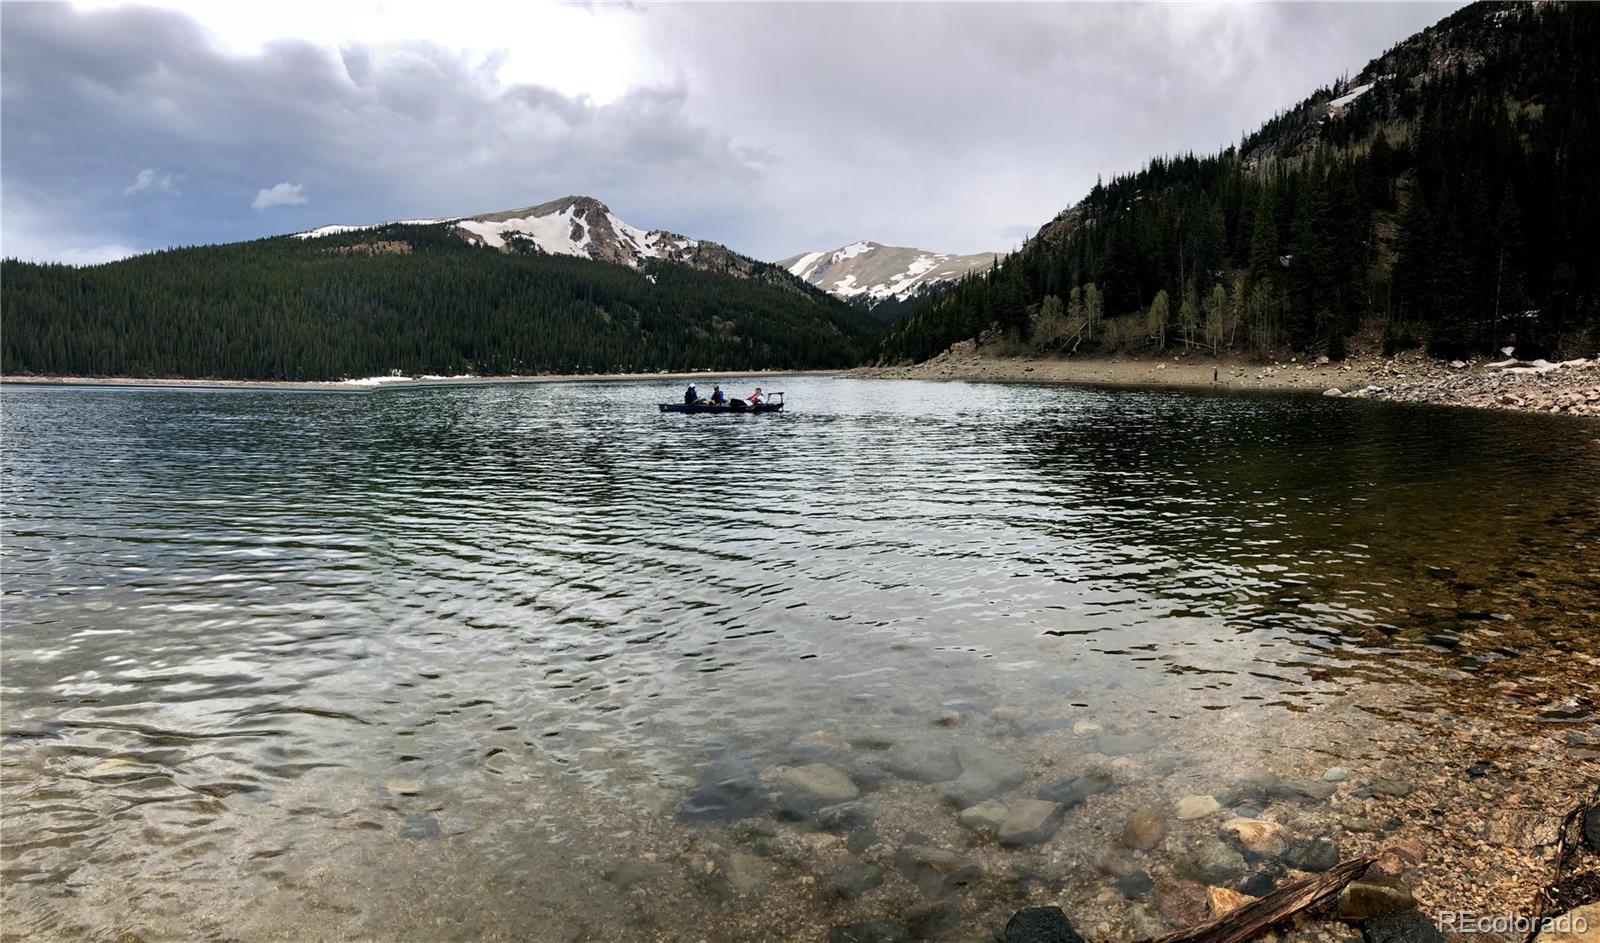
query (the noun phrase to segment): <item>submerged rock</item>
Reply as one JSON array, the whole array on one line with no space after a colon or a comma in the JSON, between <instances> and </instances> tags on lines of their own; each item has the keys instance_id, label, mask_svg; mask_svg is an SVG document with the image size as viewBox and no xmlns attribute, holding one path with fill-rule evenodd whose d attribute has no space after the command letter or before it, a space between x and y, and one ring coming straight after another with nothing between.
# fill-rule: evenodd
<instances>
[{"instance_id":1,"label":"submerged rock","mask_svg":"<svg viewBox=\"0 0 1600 943\"><path fill-rule=\"evenodd\" d=\"M1131 899L1143 899L1149 896L1154 886L1153 881L1149 874L1141 870L1120 878L1114 883L1115 890L1124 897Z\"/></svg>"},{"instance_id":2,"label":"submerged rock","mask_svg":"<svg viewBox=\"0 0 1600 943\"><path fill-rule=\"evenodd\" d=\"M802 766L774 767L766 774L773 788L779 811L792 817L806 817L825 807L854 800L861 792L848 775L836 767L826 764L816 763Z\"/></svg>"},{"instance_id":3,"label":"submerged rock","mask_svg":"<svg viewBox=\"0 0 1600 943\"><path fill-rule=\"evenodd\" d=\"M932 901L914 905L904 912L904 921L909 937L914 940L928 940L938 938L958 926L960 922L960 910L948 901Z\"/></svg>"},{"instance_id":4,"label":"submerged rock","mask_svg":"<svg viewBox=\"0 0 1600 943\"><path fill-rule=\"evenodd\" d=\"M834 885L835 892L841 899L854 900L859 898L884 882L884 874L881 868L869 864L843 869L836 875Z\"/></svg>"},{"instance_id":5,"label":"submerged rock","mask_svg":"<svg viewBox=\"0 0 1600 943\"><path fill-rule=\"evenodd\" d=\"M1121 841L1125 846L1143 851L1150 851L1162 843L1167 833L1167 817L1164 810L1158 806L1146 806L1132 812L1125 822L1121 835Z\"/></svg>"},{"instance_id":6,"label":"submerged rock","mask_svg":"<svg viewBox=\"0 0 1600 943\"><path fill-rule=\"evenodd\" d=\"M1119 756L1145 752L1154 748L1157 742L1153 737L1142 733L1122 733L1100 732L1095 739L1098 751L1110 756Z\"/></svg>"},{"instance_id":7,"label":"submerged rock","mask_svg":"<svg viewBox=\"0 0 1600 943\"><path fill-rule=\"evenodd\" d=\"M1174 869L1180 876L1209 885L1221 885L1230 884L1247 874L1248 867L1242 855L1236 850L1219 840L1209 838L1201 840L1180 854L1174 862Z\"/></svg>"},{"instance_id":8,"label":"submerged rock","mask_svg":"<svg viewBox=\"0 0 1600 943\"><path fill-rule=\"evenodd\" d=\"M400 837L415 839L428 839L437 838L440 834L440 825L437 819L432 814L424 812L415 812L406 815L400 829Z\"/></svg>"},{"instance_id":9,"label":"submerged rock","mask_svg":"<svg viewBox=\"0 0 1600 943\"><path fill-rule=\"evenodd\" d=\"M830 831L844 831L854 829L871 821L874 815L873 809L866 801L853 800L823 807L817 810L812 819L817 827Z\"/></svg>"},{"instance_id":10,"label":"submerged rock","mask_svg":"<svg viewBox=\"0 0 1600 943\"><path fill-rule=\"evenodd\" d=\"M1375 796L1400 797L1406 797L1413 791L1413 787L1407 783L1391 780L1376 780L1371 783L1353 791L1353 795L1360 798L1367 798Z\"/></svg>"},{"instance_id":11,"label":"submerged rock","mask_svg":"<svg viewBox=\"0 0 1600 943\"><path fill-rule=\"evenodd\" d=\"M1252 896L1224 887L1212 886L1207 888L1207 911L1208 917L1214 919L1255 900Z\"/></svg>"},{"instance_id":12,"label":"submerged rock","mask_svg":"<svg viewBox=\"0 0 1600 943\"><path fill-rule=\"evenodd\" d=\"M1023 908L1010 918L1000 938L1003 943L1084 943L1083 939L1077 932L1061 908L1053 906Z\"/></svg>"},{"instance_id":13,"label":"submerged rock","mask_svg":"<svg viewBox=\"0 0 1600 943\"><path fill-rule=\"evenodd\" d=\"M929 898L937 898L948 892L963 890L976 882L983 874L978 866L956 852L928 845L908 844L901 847L895 858L895 866Z\"/></svg>"},{"instance_id":14,"label":"submerged rock","mask_svg":"<svg viewBox=\"0 0 1600 943\"><path fill-rule=\"evenodd\" d=\"M891 749L884 760L885 767L898 777L917 782L932 783L945 782L957 778L963 769L954 749L948 746L917 741L898 745Z\"/></svg>"},{"instance_id":15,"label":"submerged rock","mask_svg":"<svg viewBox=\"0 0 1600 943\"><path fill-rule=\"evenodd\" d=\"M910 937L904 924L887 920L873 920L832 927L829 932L828 943L908 943Z\"/></svg>"},{"instance_id":16,"label":"submerged rock","mask_svg":"<svg viewBox=\"0 0 1600 943\"><path fill-rule=\"evenodd\" d=\"M1338 845L1322 839L1309 839L1292 842L1286 851L1285 860L1289 866L1301 871L1320 872L1332 869L1341 859L1341 852Z\"/></svg>"},{"instance_id":17,"label":"submerged rock","mask_svg":"<svg viewBox=\"0 0 1600 943\"><path fill-rule=\"evenodd\" d=\"M990 799L962 811L958 816L958 822L963 826L993 833L998 832L1007 815L1007 804L997 799Z\"/></svg>"},{"instance_id":18,"label":"submerged rock","mask_svg":"<svg viewBox=\"0 0 1600 943\"><path fill-rule=\"evenodd\" d=\"M730 751L719 756L693 789L679 812L679 818L688 821L731 821L758 815L768 807L769 799L755 768L742 754Z\"/></svg>"},{"instance_id":19,"label":"submerged rock","mask_svg":"<svg viewBox=\"0 0 1600 943\"><path fill-rule=\"evenodd\" d=\"M664 872L664 867L658 864L640 861L625 861L603 872L604 880L617 887L625 890L639 884L657 880Z\"/></svg>"},{"instance_id":20,"label":"submerged rock","mask_svg":"<svg viewBox=\"0 0 1600 943\"><path fill-rule=\"evenodd\" d=\"M1046 841L1055 834L1061 823L1064 811L1063 806L1059 803L1036 799L1017 799L1007 804L1007 813L998 830L998 836L1001 844L1007 846L1038 844Z\"/></svg>"},{"instance_id":21,"label":"submerged rock","mask_svg":"<svg viewBox=\"0 0 1600 943\"><path fill-rule=\"evenodd\" d=\"M1111 773L1103 770L1094 770L1086 773L1068 776L1058 780L1038 790L1037 794L1039 798L1059 803L1068 808L1078 805L1091 796L1110 792L1115 789L1115 781Z\"/></svg>"},{"instance_id":22,"label":"submerged rock","mask_svg":"<svg viewBox=\"0 0 1600 943\"><path fill-rule=\"evenodd\" d=\"M1415 909L1377 916L1362 923L1362 932L1364 943L1444 943L1445 937L1432 920Z\"/></svg>"},{"instance_id":23,"label":"submerged rock","mask_svg":"<svg viewBox=\"0 0 1600 943\"><path fill-rule=\"evenodd\" d=\"M1368 876L1353 882L1343 888L1338 896L1335 911L1339 918L1351 920L1364 920L1386 914L1415 909L1416 901L1409 890L1396 878L1388 876Z\"/></svg>"},{"instance_id":24,"label":"submerged rock","mask_svg":"<svg viewBox=\"0 0 1600 943\"><path fill-rule=\"evenodd\" d=\"M947 802L962 808L966 808L1010 790L1027 780L1029 774L1026 767L1002 754L980 748L964 748L958 752L962 771L957 778L943 787L942 792Z\"/></svg>"},{"instance_id":25,"label":"submerged rock","mask_svg":"<svg viewBox=\"0 0 1600 943\"><path fill-rule=\"evenodd\" d=\"M1179 800L1176 806L1176 817L1182 820L1191 820L1205 817L1220 811L1222 807L1217 799L1209 795L1192 795Z\"/></svg>"},{"instance_id":26,"label":"submerged rock","mask_svg":"<svg viewBox=\"0 0 1600 943\"><path fill-rule=\"evenodd\" d=\"M1277 824L1256 819L1234 818L1222 824L1221 830L1231 841L1247 854L1258 858L1273 857L1283 854L1289 846L1289 834L1287 829Z\"/></svg>"},{"instance_id":27,"label":"submerged rock","mask_svg":"<svg viewBox=\"0 0 1600 943\"><path fill-rule=\"evenodd\" d=\"M1352 775L1350 770L1338 766L1334 766L1326 770L1321 777L1324 782L1340 782L1349 779Z\"/></svg>"}]
</instances>

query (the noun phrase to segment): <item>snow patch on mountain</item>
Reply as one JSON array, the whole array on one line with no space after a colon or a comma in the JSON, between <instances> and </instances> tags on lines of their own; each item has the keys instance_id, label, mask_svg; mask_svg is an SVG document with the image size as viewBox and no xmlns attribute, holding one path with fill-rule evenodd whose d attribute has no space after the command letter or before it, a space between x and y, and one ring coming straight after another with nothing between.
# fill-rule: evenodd
<instances>
[{"instance_id":1,"label":"snow patch on mountain","mask_svg":"<svg viewBox=\"0 0 1600 943\"><path fill-rule=\"evenodd\" d=\"M873 304L891 299L905 300L935 285L955 280L971 272L991 265L997 256L993 253L957 255L907 247L885 246L871 241L858 241L835 250L803 253L777 263L798 277L843 299L863 299Z\"/></svg>"}]
</instances>

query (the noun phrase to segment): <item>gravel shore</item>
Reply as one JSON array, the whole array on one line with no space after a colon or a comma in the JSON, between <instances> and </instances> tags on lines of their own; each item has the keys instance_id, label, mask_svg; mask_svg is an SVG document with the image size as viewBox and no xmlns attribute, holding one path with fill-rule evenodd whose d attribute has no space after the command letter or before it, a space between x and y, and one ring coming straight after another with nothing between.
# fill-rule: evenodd
<instances>
[{"instance_id":1,"label":"gravel shore","mask_svg":"<svg viewBox=\"0 0 1600 943\"><path fill-rule=\"evenodd\" d=\"M1338 364L1323 358L1262 362L1197 354L1183 354L1162 358L1077 358L1001 357L981 353L969 342L916 365L860 368L845 375L859 377L934 380L1062 383L1096 385L1299 391L1335 396L1591 416L1600 416L1600 360L1572 361L1562 364L1513 361L1441 361L1413 352L1393 356L1359 355Z\"/></svg>"}]
</instances>

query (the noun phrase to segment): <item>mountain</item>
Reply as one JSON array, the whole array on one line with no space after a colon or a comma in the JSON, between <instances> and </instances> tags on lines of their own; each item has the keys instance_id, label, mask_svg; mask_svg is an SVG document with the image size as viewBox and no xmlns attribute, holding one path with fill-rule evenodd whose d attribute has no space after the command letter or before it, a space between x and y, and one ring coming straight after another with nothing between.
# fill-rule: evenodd
<instances>
[{"instance_id":1,"label":"mountain","mask_svg":"<svg viewBox=\"0 0 1600 943\"><path fill-rule=\"evenodd\" d=\"M620 220L603 202L588 196L568 196L537 205L467 217L398 221L403 225L441 225L469 243L513 254L570 256L642 269L653 260L676 262L702 271L710 271L745 278L768 274L770 267L717 243L690 238L663 230L644 230ZM308 239L374 229L377 225L329 225L294 234L295 238Z\"/></svg>"},{"instance_id":2,"label":"mountain","mask_svg":"<svg viewBox=\"0 0 1600 943\"><path fill-rule=\"evenodd\" d=\"M5 261L0 264L1 370L10 375L167 376L247 379L331 379L389 374L484 374L836 367L860 363L878 329L863 314L778 267L746 257L715 243L628 226L596 199L571 197L522 209L458 218L342 226L234 244L165 250L88 268Z\"/></svg>"},{"instance_id":3,"label":"mountain","mask_svg":"<svg viewBox=\"0 0 1600 943\"><path fill-rule=\"evenodd\" d=\"M1600 340L1600 157L1600 5L1479 3L1464 8L1374 58L1358 75L1323 87L1220 154L1155 158L1140 171L1096 185L1081 201L1058 214L992 272L961 282L896 325L879 347L883 360L923 360L966 338L1057 351L1163 351L1169 348L1283 350L1343 356L1350 336L1361 331L1390 350L1422 344L1441 357L1491 352L1509 346L1526 356L1593 354Z\"/></svg>"},{"instance_id":4,"label":"mountain","mask_svg":"<svg viewBox=\"0 0 1600 943\"><path fill-rule=\"evenodd\" d=\"M997 253L957 255L907 247L887 246L868 241L853 243L832 251L806 252L776 263L798 277L843 299L870 309L884 303L905 303L926 295L937 286L955 281L969 273L991 267L999 257Z\"/></svg>"}]
</instances>

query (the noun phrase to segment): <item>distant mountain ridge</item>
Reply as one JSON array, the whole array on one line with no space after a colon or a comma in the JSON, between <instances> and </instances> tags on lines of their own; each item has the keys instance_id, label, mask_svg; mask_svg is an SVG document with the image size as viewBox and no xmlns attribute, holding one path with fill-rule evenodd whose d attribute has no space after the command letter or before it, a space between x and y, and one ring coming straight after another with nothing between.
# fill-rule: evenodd
<instances>
[{"instance_id":1,"label":"distant mountain ridge","mask_svg":"<svg viewBox=\"0 0 1600 943\"><path fill-rule=\"evenodd\" d=\"M993 265L1000 253L960 255L909 247L889 246L870 241L858 241L831 251L804 252L776 263L807 282L847 301L863 303L869 307L884 302L905 302L936 287Z\"/></svg>"},{"instance_id":2,"label":"distant mountain ridge","mask_svg":"<svg viewBox=\"0 0 1600 943\"><path fill-rule=\"evenodd\" d=\"M571 196L522 208L464 217L321 227L306 232L239 243L165 250L85 269L5 260L0 266L0 309L6 329L0 337L0 369L9 374L267 379L332 379L403 374L601 373L694 369L734 370L845 367L861 362L878 329L868 316L778 266L744 256L714 242L629 225L592 197Z\"/></svg>"},{"instance_id":3,"label":"distant mountain ridge","mask_svg":"<svg viewBox=\"0 0 1600 943\"><path fill-rule=\"evenodd\" d=\"M696 269L749 278L761 271L763 264L717 243L659 229L645 230L623 221L598 199L588 196L570 195L536 205L469 216L407 220L393 224L329 225L292 235L299 239L315 239L338 234L370 230L385 225L442 225L469 244L485 246L511 254L572 256L639 269L654 260L676 262Z\"/></svg>"}]
</instances>

